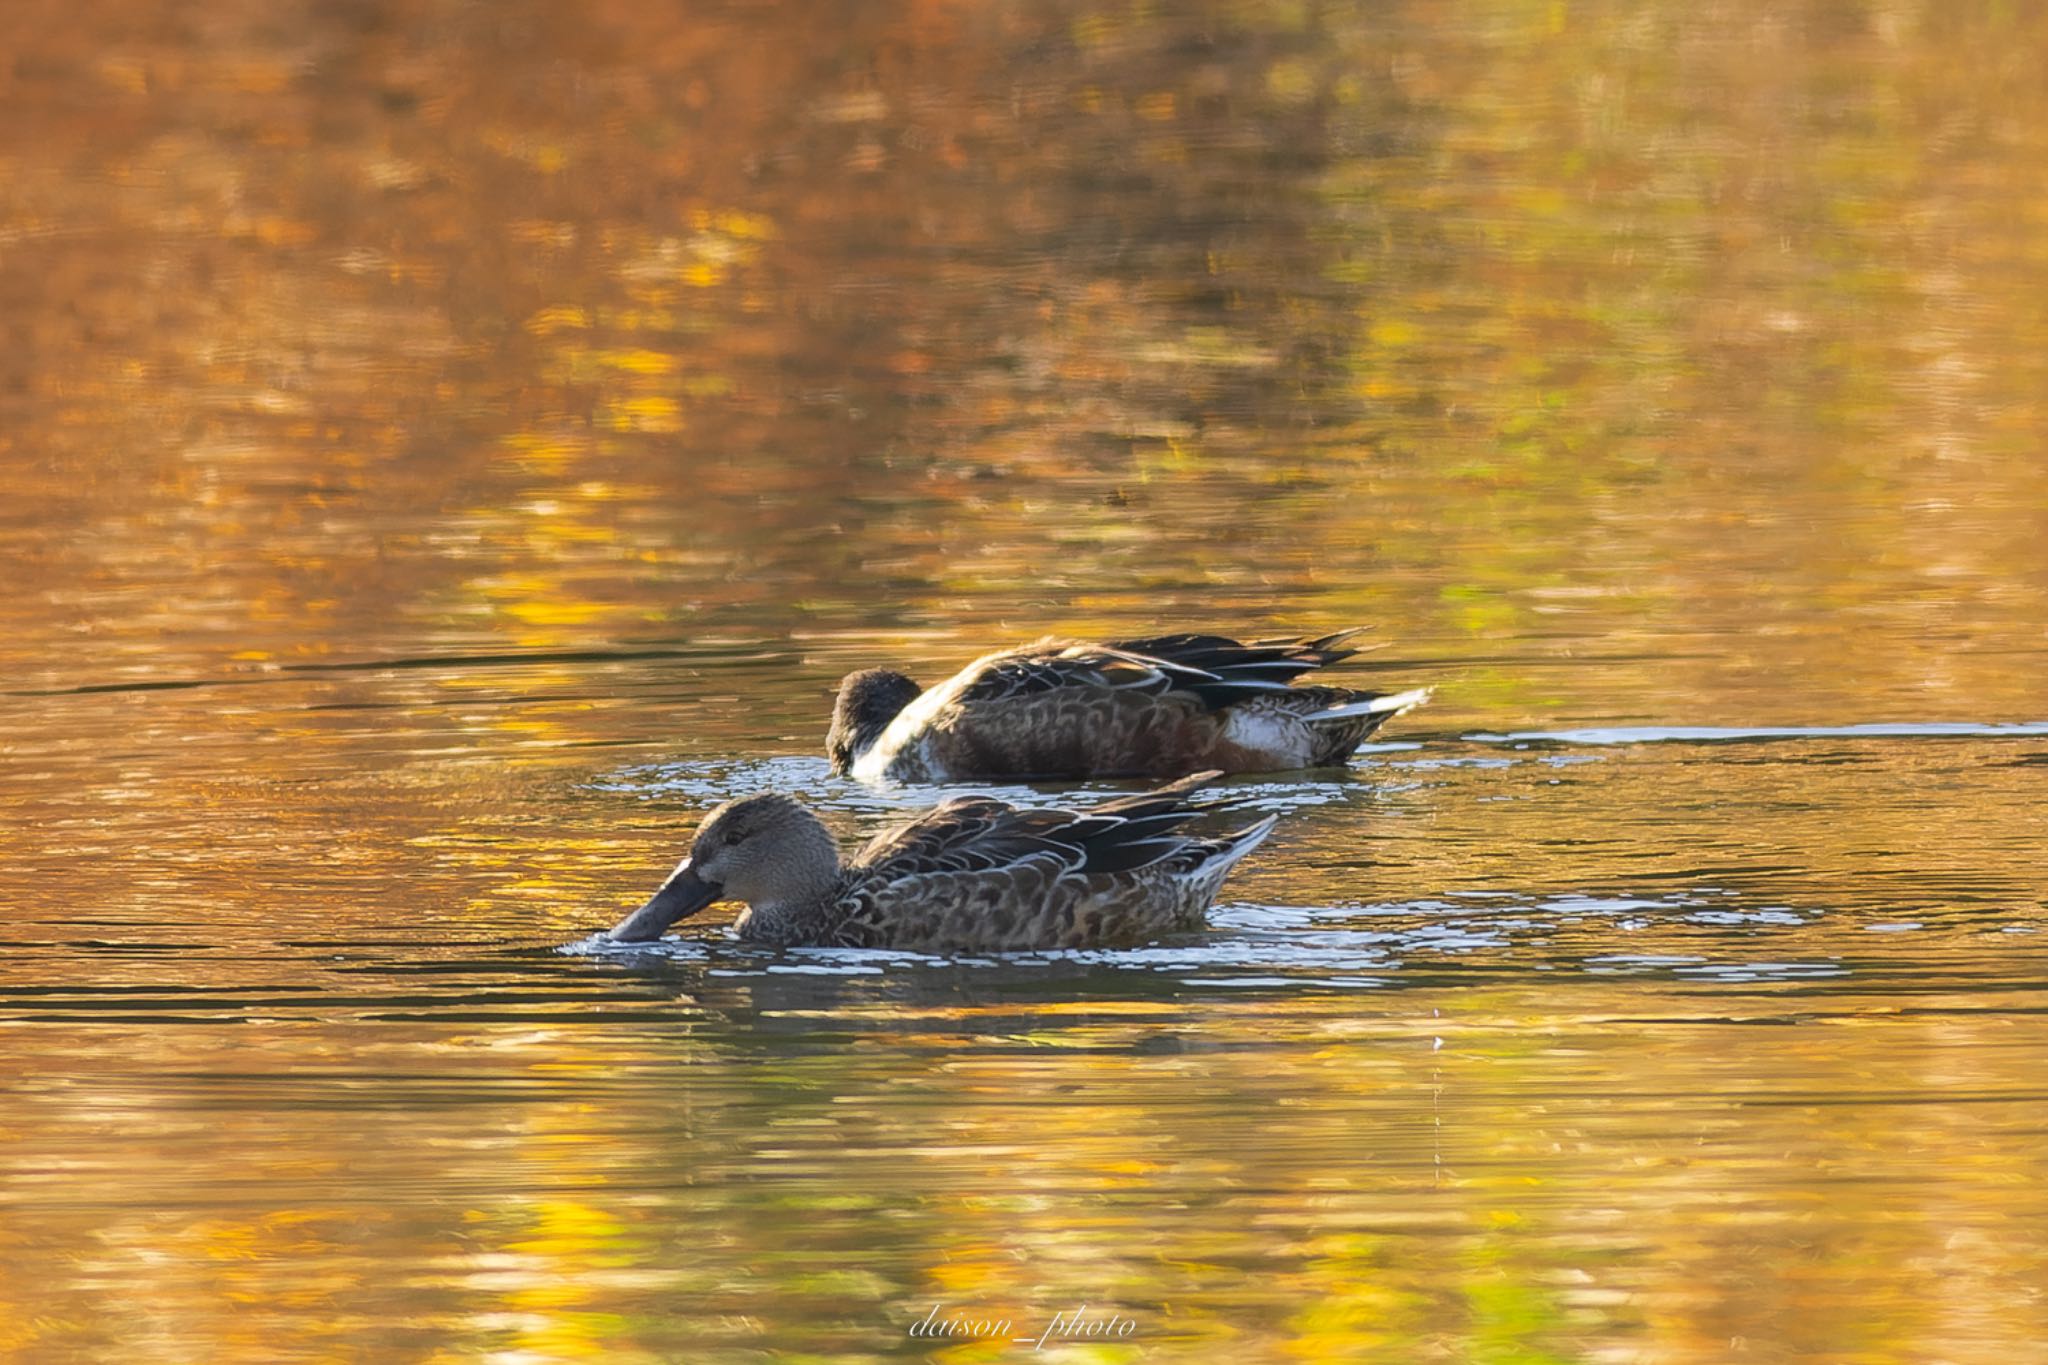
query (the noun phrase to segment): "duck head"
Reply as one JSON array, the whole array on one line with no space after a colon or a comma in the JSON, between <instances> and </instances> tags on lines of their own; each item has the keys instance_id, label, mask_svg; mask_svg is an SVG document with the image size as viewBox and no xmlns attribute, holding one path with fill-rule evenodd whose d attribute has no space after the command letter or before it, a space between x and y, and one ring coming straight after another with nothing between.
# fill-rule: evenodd
<instances>
[{"instance_id":1,"label":"duck head","mask_svg":"<svg viewBox=\"0 0 2048 1365\"><path fill-rule=\"evenodd\" d=\"M893 719L923 691L915 681L901 674L880 668L848 674L841 682L826 746L834 773L847 774L857 758L878 740Z\"/></svg>"},{"instance_id":2,"label":"duck head","mask_svg":"<svg viewBox=\"0 0 2048 1365\"><path fill-rule=\"evenodd\" d=\"M618 942L644 942L656 939L672 924L720 900L737 900L757 908L799 906L830 894L839 873L839 853L828 831L810 811L784 795L770 794L723 803L703 817L688 855L647 902L616 925L607 936Z\"/></svg>"}]
</instances>

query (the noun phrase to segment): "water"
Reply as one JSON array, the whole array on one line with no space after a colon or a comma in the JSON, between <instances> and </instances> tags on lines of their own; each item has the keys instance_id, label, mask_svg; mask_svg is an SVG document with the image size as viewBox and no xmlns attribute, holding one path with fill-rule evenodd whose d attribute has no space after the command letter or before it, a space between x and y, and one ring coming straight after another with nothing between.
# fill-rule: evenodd
<instances>
[{"instance_id":1,"label":"water","mask_svg":"<svg viewBox=\"0 0 2048 1365\"><path fill-rule=\"evenodd\" d=\"M2048 750L2043 162L2048 28L2026 6L1496 4L699 8L400 0L359 7L70 0L0 16L0 968L0 1354L27 1360L1008 1358L1137 1359L2017 1361L2048 1339L2041 819ZM819 753L832 682L884 661L926 677L1040 631L1317 631L1376 622L1361 681L1437 688L1339 779L1235 778L1232 795L1287 816L1197 936L1128 950L973 960L742 948L709 920L652 949L590 941L656 883L710 803L760 789L800 791L849 842L940 795L834 780ZM913 1333L934 1310L1008 1331L980 1344ZM1087 803L1112 786L1004 794Z\"/></svg>"}]
</instances>

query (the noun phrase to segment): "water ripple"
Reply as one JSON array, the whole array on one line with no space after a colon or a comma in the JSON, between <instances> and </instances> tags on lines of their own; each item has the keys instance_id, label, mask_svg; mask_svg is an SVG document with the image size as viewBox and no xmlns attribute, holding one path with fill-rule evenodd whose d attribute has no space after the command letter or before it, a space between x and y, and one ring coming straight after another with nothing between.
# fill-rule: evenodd
<instances>
[{"instance_id":1,"label":"water ripple","mask_svg":"<svg viewBox=\"0 0 2048 1365\"><path fill-rule=\"evenodd\" d=\"M1515 743L1551 743L1605 745L1667 743L1768 741L1825 738L1872 738L2027 737L2048 735L2048 720L2028 722L2000 722L1862 723L1838 726L1770 727L1662 726L1608 727L1546 731L1477 732L1462 736L1469 742L1494 744Z\"/></svg>"}]
</instances>

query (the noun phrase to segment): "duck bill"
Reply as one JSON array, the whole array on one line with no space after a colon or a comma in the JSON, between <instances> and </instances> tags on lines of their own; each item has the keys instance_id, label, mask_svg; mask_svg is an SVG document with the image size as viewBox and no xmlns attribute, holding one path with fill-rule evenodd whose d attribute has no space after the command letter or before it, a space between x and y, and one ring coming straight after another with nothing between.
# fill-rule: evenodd
<instances>
[{"instance_id":1,"label":"duck bill","mask_svg":"<svg viewBox=\"0 0 2048 1365\"><path fill-rule=\"evenodd\" d=\"M656 940L674 923L700 911L720 897L723 888L698 877L686 859L664 884L644 905L609 930L609 938L618 942L646 942Z\"/></svg>"}]
</instances>

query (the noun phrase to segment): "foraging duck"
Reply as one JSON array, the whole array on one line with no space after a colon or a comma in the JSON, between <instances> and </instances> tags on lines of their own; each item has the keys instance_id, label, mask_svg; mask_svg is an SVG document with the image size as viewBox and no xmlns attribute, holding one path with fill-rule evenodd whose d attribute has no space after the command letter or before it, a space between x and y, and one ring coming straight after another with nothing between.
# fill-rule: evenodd
<instances>
[{"instance_id":1,"label":"foraging duck","mask_svg":"<svg viewBox=\"0 0 2048 1365\"><path fill-rule=\"evenodd\" d=\"M850 674L841 683L826 744L834 771L865 781L925 782L1106 777L1173 777L1208 769L1237 773L1338 766L1387 719L1428 699L1427 688L1388 694L1325 686L1290 687L1293 678L1357 654L1343 645L1357 629L1318 638L1240 642L1216 635L1178 634L1104 644L1051 637L1023 647L985 655L928 692L902 674L878 668Z\"/></svg>"},{"instance_id":2,"label":"foraging duck","mask_svg":"<svg viewBox=\"0 0 2048 1365\"><path fill-rule=\"evenodd\" d=\"M747 903L735 926L740 939L774 945L888 948L937 953L1025 951L1127 944L1198 926L1229 870L1270 834L1277 815L1215 839L1179 834L1176 827L1219 804L1190 802L1191 792L1221 774L1211 772L1083 810L1019 808L986 796L959 797L879 835L844 865L829 831L809 809L778 793L722 803L702 820L688 855L650 900L608 932L614 942L654 941L673 923L721 899Z\"/></svg>"}]
</instances>

